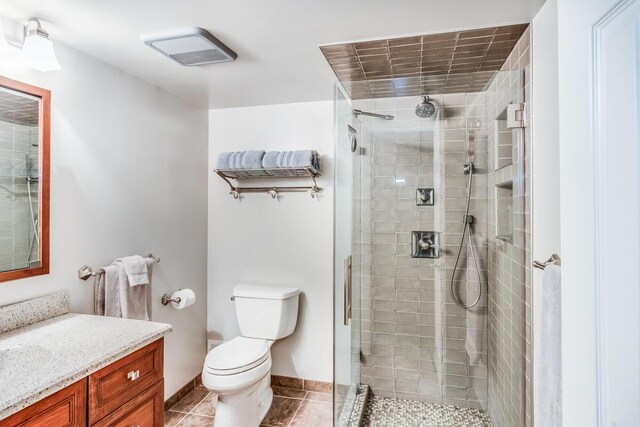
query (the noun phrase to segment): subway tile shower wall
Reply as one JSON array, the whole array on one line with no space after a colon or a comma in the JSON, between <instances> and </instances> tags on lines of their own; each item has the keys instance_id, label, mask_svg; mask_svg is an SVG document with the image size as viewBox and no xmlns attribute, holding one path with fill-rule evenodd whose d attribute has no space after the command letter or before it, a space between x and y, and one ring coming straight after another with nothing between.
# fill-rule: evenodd
<instances>
[{"instance_id":1,"label":"subway tile shower wall","mask_svg":"<svg viewBox=\"0 0 640 427\"><path fill-rule=\"evenodd\" d=\"M529 249L531 245L530 208L531 181L530 177L531 135L528 125L524 130L524 140L519 153L512 150L512 173L523 178L524 186L513 185L512 242L502 242L497 239L489 239L489 331L489 413L495 427L532 426L531 300L531 258ZM487 101L489 117L497 117L505 106L515 98L524 84L524 102L529 104L530 59L530 30L527 28L504 64L502 70L519 70L514 73L500 73L487 90ZM506 154L494 153L492 147L499 146L500 130L498 126L489 128L489 170L496 171L489 174L489 189L493 188L501 179L500 167L511 162L503 160ZM496 220L500 218L500 192L489 191L490 216L489 231L490 235L504 234Z\"/></svg>"},{"instance_id":2,"label":"subway tile shower wall","mask_svg":"<svg viewBox=\"0 0 640 427\"><path fill-rule=\"evenodd\" d=\"M33 234L32 220L30 214L29 201L26 178L27 174L37 176L39 130L37 126L33 126L0 121L0 267L0 271L4 271L29 267L29 262L37 261L38 255L37 247L28 255L30 245ZM37 216L38 208L38 184L34 184L31 189L33 209ZM27 154L32 166L28 172L26 158Z\"/></svg>"},{"instance_id":3,"label":"subway tile shower wall","mask_svg":"<svg viewBox=\"0 0 640 427\"><path fill-rule=\"evenodd\" d=\"M487 311L486 283L480 303L471 310L457 307L447 295L457 248L462 234L467 179L463 173L463 165L471 159L476 166L470 211L476 219L474 241L483 278L487 275L488 244L487 169L486 95L482 93L436 95L430 96L439 108L439 120L417 118L414 111L419 99L415 97L385 98L355 102L353 107L397 116L394 122L361 117L360 142L364 155L359 156L361 178L356 180L361 199L355 214L361 218L355 221L356 252L361 254L357 280L362 280L362 382L370 385L376 395L486 409L488 368ZM411 233L415 230L440 232L441 254L440 259L419 259L410 257ZM478 285L475 272L466 261L470 254L465 250L461 267L456 275L455 288L464 301L474 301ZM416 188L435 188L435 206L416 206Z\"/></svg>"}]
</instances>

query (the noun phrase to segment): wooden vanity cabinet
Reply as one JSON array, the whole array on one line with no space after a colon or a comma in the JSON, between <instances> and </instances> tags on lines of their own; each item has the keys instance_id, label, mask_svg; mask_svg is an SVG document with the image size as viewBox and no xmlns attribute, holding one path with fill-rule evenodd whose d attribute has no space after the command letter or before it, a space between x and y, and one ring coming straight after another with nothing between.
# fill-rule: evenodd
<instances>
[{"instance_id":1,"label":"wooden vanity cabinet","mask_svg":"<svg viewBox=\"0 0 640 427\"><path fill-rule=\"evenodd\" d=\"M148 427L164 427L163 356L163 340L162 338L122 358L81 380L53 394L9 417L0 421L0 427L18 426L23 427L127 427L131 426Z\"/></svg>"},{"instance_id":2,"label":"wooden vanity cabinet","mask_svg":"<svg viewBox=\"0 0 640 427\"><path fill-rule=\"evenodd\" d=\"M37 402L17 413L12 415L5 419L0 421L0 427L18 426L23 427L43 427L47 426L83 427L87 425L86 422L87 415L86 408L86 378L85 378Z\"/></svg>"}]
</instances>

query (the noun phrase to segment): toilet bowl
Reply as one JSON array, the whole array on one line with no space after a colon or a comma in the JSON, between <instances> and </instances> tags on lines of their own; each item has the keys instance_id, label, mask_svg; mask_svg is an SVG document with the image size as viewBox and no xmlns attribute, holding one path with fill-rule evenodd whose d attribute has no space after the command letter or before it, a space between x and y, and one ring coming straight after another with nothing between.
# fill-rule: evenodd
<instances>
[{"instance_id":1,"label":"toilet bowl","mask_svg":"<svg viewBox=\"0 0 640 427\"><path fill-rule=\"evenodd\" d=\"M271 346L275 340L288 336L294 331L297 321L299 290L292 288L239 285L234 288L233 296L241 335L216 347L210 351L205 360L202 375L203 386L218 395L214 427L258 427L269 409L273 400L273 393L270 383L272 361L270 351Z\"/></svg>"}]
</instances>

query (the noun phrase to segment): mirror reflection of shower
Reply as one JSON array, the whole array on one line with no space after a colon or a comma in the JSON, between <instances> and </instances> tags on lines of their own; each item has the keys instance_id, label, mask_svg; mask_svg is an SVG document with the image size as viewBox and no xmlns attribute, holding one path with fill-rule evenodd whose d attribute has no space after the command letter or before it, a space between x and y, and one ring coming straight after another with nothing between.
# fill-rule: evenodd
<instances>
[{"instance_id":1,"label":"mirror reflection of shower","mask_svg":"<svg viewBox=\"0 0 640 427\"><path fill-rule=\"evenodd\" d=\"M29 154L25 155L26 176L28 200L32 230L29 246L25 262L25 267L30 267L32 262L31 258L34 247L39 248L40 246L38 228L39 220L37 214L38 211L37 206L34 210L34 198L32 184L37 189L39 179L37 167L37 163L32 160ZM35 198L37 204L37 195ZM37 258L34 262L38 262Z\"/></svg>"}]
</instances>

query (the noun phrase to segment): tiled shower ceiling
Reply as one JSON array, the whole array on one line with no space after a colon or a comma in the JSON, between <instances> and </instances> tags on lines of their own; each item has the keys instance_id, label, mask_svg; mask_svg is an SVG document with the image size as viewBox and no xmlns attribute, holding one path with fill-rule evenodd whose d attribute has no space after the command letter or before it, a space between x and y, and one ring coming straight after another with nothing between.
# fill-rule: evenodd
<instances>
[{"instance_id":1,"label":"tiled shower ceiling","mask_svg":"<svg viewBox=\"0 0 640 427\"><path fill-rule=\"evenodd\" d=\"M8 91L0 88L0 121L18 124L28 126L37 126L39 118L39 100L30 96Z\"/></svg>"},{"instance_id":2,"label":"tiled shower ceiling","mask_svg":"<svg viewBox=\"0 0 640 427\"><path fill-rule=\"evenodd\" d=\"M340 81L352 99L359 99L446 93L474 92L483 90L503 64L528 24L519 24L458 32L321 46L322 51Z\"/></svg>"}]
</instances>

